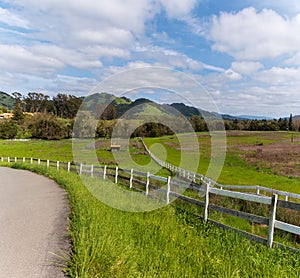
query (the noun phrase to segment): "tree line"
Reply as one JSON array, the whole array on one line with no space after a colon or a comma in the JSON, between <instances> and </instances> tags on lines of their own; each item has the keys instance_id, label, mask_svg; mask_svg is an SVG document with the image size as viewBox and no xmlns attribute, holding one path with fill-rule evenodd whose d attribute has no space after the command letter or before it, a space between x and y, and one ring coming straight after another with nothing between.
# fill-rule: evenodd
<instances>
[{"instance_id":1,"label":"tree line","mask_svg":"<svg viewBox=\"0 0 300 278\"><path fill-rule=\"evenodd\" d=\"M13 95L15 100L12 119L0 121L0 139L25 138L50 139L57 139L70 138L74 136L79 137L89 137L91 134L97 138L110 138L114 132L114 128L122 111L128 109L125 104L117 105L113 102L106 107L98 103L93 116L93 114L81 107L84 98L66 94L60 94L50 97L41 93L30 92L26 97L16 91ZM295 120L291 114L289 118L282 118L270 120L244 120L238 119L228 120L224 120L209 118L205 120L201 115L191 115L188 119L190 124L196 132L200 132L212 130L236 130L259 131L300 131L300 120ZM165 135L171 135L175 132L169 128L167 123L164 125L159 123L161 119L149 118L149 122L139 126L132 131L131 137L159 137ZM186 121L182 121L178 118L175 119L171 118L163 122L176 121L176 132L184 132L187 130ZM123 119L121 125L120 135L126 134L127 130L132 130L131 126L131 122ZM74 120L77 115L77 123L82 127L73 129L74 125ZM7 112L7 109L0 107L1 112ZM141 103L138 100L136 105ZM77 114L80 107L81 111ZM136 103L130 103L131 106ZM93 118L96 122L91 121Z\"/></svg>"}]
</instances>

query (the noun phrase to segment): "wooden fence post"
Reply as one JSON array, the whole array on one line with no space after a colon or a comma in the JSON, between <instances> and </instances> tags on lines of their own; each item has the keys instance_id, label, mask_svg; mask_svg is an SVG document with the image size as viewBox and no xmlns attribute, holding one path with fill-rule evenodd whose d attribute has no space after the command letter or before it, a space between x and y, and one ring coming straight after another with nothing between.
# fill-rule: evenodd
<instances>
[{"instance_id":1,"label":"wooden fence post","mask_svg":"<svg viewBox=\"0 0 300 278\"><path fill-rule=\"evenodd\" d=\"M209 198L210 183L209 181L206 185L205 192L205 199L204 214L204 221L207 222L208 218L208 214Z\"/></svg>"},{"instance_id":2,"label":"wooden fence post","mask_svg":"<svg viewBox=\"0 0 300 278\"><path fill-rule=\"evenodd\" d=\"M92 179L94 175L94 167L95 166L91 165L91 175Z\"/></svg>"},{"instance_id":3,"label":"wooden fence post","mask_svg":"<svg viewBox=\"0 0 300 278\"><path fill-rule=\"evenodd\" d=\"M33 164L33 158L31 158L30 161L31 164Z\"/></svg>"},{"instance_id":4,"label":"wooden fence post","mask_svg":"<svg viewBox=\"0 0 300 278\"><path fill-rule=\"evenodd\" d=\"M10 158L9 156L7 160L8 162L9 164L10 162Z\"/></svg>"},{"instance_id":5,"label":"wooden fence post","mask_svg":"<svg viewBox=\"0 0 300 278\"><path fill-rule=\"evenodd\" d=\"M59 161L57 161L57 170L59 170L59 165L60 167L59 162Z\"/></svg>"},{"instance_id":6,"label":"wooden fence post","mask_svg":"<svg viewBox=\"0 0 300 278\"><path fill-rule=\"evenodd\" d=\"M276 194L275 193L272 197L271 201L270 212L269 224L268 231L268 241L267 243L269 248L272 248L273 240L274 236L274 232L276 217L276 211L277 207L278 195Z\"/></svg>"},{"instance_id":7,"label":"wooden fence post","mask_svg":"<svg viewBox=\"0 0 300 278\"><path fill-rule=\"evenodd\" d=\"M103 180L107 179L106 178L106 173L107 167L105 164L103 172Z\"/></svg>"},{"instance_id":8,"label":"wooden fence post","mask_svg":"<svg viewBox=\"0 0 300 278\"><path fill-rule=\"evenodd\" d=\"M130 189L132 189L133 183L133 169L131 169L130 174Z\"/></svg>"},{"instance_id":9,"label":"wooden fence post","mask_svg":"<svg viewBox=\"0 0 300 278\"><path fill-rule=\"evenodd\" d=\"M48 169L50 165L50 161L48 160L47 160L47 167Z\"/></svg>"},{"instance_id":10,"label":"wooden fence post","mask_svg":"<svg viewBox=\"0 0 300 278\"><path fill-rule=\"evenodd\" d=\"M147 173L146 188L146 196L148 196L149 192L149 188L150 178L150 174L148 171Z\"/></svg>"},{"instance_id":11,"label":"wooden fence post","mask_svg":"<svg viewBox=\"0 0 300 278\"><path fill-rule=\"evenodd\" d=\"M39 157L38 160L38 165L40 165L40 161L41 162Z\"/></svg>"},{"instance_id":12,"label":"wooden fence post","mask_svg":"<svg viewBox=\"0 0 300 278\"><path fill-rule=\"evenodd\" d=\"M68 163L68 168L67 169L69 173L71 168L71 163L69 161Z\"/></svg>"},{"instance_id":13,"label":"wooden fence post","mask_svg":"<svg viewBox=\"0 0 300 278\"><path fill-rule=\"evenodd\" d=\"M256 193L258 196L260 194L260 190L259 186L257 186Z\"/></svg>"},{"instance_id":14,"label":"wooden fence post","mask_svg":"<svg viewBox=\"0 0 300 278\"><path fill-rule=\"evenodd\" d=\"M15 157L14 160L15 163L17 163L17 157Z\"/></svg>"},{"instance_id":15,"label":"wooden fence post","mask_svg":"<svg viewBox=\"0 0 300 278\"><path fill-rule=\"evenodd\" d=\"M79 174L82 175L83 166L82 162L80 165L80 169Z\"/></svg>"},{"instance_id":16,"label":"wooden fence post","mask_svg":"<svg viewBox=\"0 0 300 278\"><path fill-rule=\"evenodd\" d=\"M118 181L118 166L116 166L115 175L115 183L119 182Z\"/></svg>"},{"instance_id":17,"label":"wooden fence post","mask_svg":"<svg viewBox=\"0 0 300 278\"><path fill-rule=\"evenodd\" d=\"M23 157L23 163L25 163L26 159L27 158Z\"/></svg>"},{"instance_id":18,"label":"wooden fence post","mask_svg":"<svg viewBox=\"0 0 300 278\"><path fill-rule=\"evenodd\" d=\"M1 156L1 162L5 161L4 160L3 156L2 158Z\"/></svg>"},{"instance_id":19,"label":"wooden fence post","mask_svg":"<svg viewBox=\"0 0 300 278\"><path fill-rule=\"evenodd\" d=\"M172 177L168 176L167 185L167 190L166 201L168 205L170 202L170 190L171 192L170 186L171 178Z\"/></svg>"}]
</instances>

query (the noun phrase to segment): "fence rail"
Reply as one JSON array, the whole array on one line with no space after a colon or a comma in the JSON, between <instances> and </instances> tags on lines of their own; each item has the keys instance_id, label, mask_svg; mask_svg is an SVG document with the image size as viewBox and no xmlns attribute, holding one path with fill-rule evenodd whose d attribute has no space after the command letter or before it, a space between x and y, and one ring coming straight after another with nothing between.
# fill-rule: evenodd
<instances>
[{"instance_id":1,"label":"fence rail","mask_svg":"<svg viewBox=\"0 0 300 278\"><path fill-rule=\"evenodd\" d=\"M158 165L167 169L190 181L201 184L202 182L209 183L213 186L217 187L221 189L229 189L235 191L241 190L250 191L254 191L259 196L262 192L267 193L276 194L283 197L287 202L289 198L300 199L300 194L297 194L289 192L274 189L265 187L258 185L223 185L201 174L190 171L176 166L170 163L161 160L154 155L149 149L145 143L142 138L139 138L144 148L149 155Z\"/></svg>"},{"instance_id":2,"label":"fence rail","mask_svg":"<svg viewBox=\"0 0 300 278\"><path fill-rule=\"evenodd\" d=\"M82 175L89 175L94 178L109 179L116 183L120 180L127 182L121 183L132 189L142 192L147 196L157 198L159 193L160 199L162 196L167 204L176 198L180 200L204 209L203 215L196 215L205 221L213 224L224 229L230 229L258 242L267 244L270 248L275 245L297 251L297 249L288 247L273 241L275 228L281 230L300 236L300 227L295 225L276 220L276 215L277 207L293 210L298 213L300 210L300 203L297 203L285 200L278 200L278 195L274 194L270 197L257 195L250 193L238 192L212 187L210 182L203 180L201 185L196 185L184 179L180 181L170 177L167 178L137 171L130 169L123 169L118 167L80 164L76 163L47 160L43 160L34 158L1 157L1 162L16 163L27 163L41 165L48 167L53 167L58 170L63 169L67 171L75 171ZM210 202L210 194L236 199L268 205L270 209L270 213L269 218L216 205ZM268 237L266 238L231 227L209 218L209 211L214 211L228 215L238 217L254 223L263 224L268 226ZM187 188L191 190L195 193L192 197L184 195L179 192Z\"/></svg>"}]
</instances>

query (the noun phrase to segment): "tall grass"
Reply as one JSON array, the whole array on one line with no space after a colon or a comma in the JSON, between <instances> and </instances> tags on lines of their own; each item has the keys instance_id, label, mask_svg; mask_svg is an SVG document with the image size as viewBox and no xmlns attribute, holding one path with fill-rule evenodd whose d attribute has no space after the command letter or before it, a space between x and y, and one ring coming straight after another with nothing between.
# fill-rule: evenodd
<instances>
[{"instance_id":1,"label":"tall grass","mask_svg":"<svg viewBox=\"0 0 300 278\"><path fill-rule=\"evenodd\" d=\"M88 191L78 174L35 166L17 164L13 167L29 169L50 177L68 191L71 209L70 222L70 235L73 247L69 264L65 272L72 277L300 277L300 255L275 248L271 250L262 245L253 243L234 233L224 231L198 221L193 221L186 215L169 206L152 212L132 213L116 210L101 203ZM99 181L98 187L105 185L103 181Z\"/></svg>"}]
</instances>

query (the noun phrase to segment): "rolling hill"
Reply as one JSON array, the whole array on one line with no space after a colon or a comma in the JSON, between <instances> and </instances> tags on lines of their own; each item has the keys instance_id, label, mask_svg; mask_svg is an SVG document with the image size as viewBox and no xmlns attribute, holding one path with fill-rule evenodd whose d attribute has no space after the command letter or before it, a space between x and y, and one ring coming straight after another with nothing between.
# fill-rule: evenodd
<instances>
[{"instance_id":1,"label":"rolling hill","mask_svg":"<svg viewBox=\"0 0 300 278\"><path fill-rule=\"evenodd\" d=\"M0 91L0 106L4 107L11 110L12 109L13 109L14 102L14 98L8 94L4 92Z\"/></svg>"}]
</instances>

